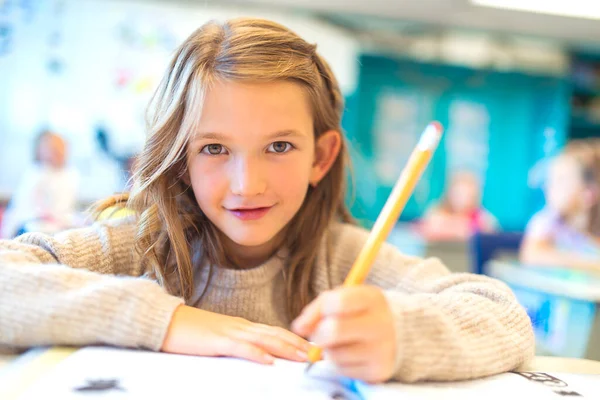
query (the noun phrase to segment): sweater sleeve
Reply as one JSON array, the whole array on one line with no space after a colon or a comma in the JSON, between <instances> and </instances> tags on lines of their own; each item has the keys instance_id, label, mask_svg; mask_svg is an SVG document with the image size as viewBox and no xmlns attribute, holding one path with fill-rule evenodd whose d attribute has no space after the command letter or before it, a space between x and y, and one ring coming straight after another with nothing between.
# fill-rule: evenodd
<instances>
[{"instance_id":1,"label":"sweater sleeve","mask_svg":"<svg viewBox=\"0 0 600 400\"><path fill-rule=\"evenodd\" d=\"M156 350L160 349L173 312L184 301L167 293L155 282L141 277L143 271L133 248L135 224L130 220L116 220L95 224L91 227L63 232L53 237L36 233L27 234L13 240L0 241L0 346L18 348L40 345L84 345L100 343L126 347L141 347Z\"/></svg>"},{"instance_id":2,"label":"sweater sleeve","mask_svg":"<svg viewBox=\"0 0 600 400\"><path fill-rule=\"evenodd\" d=\"M485 276L462 273L452 273L438 260L405 256L393 246L384 244L371 270L366 283L380 287L384 292L394 316L398 348L395 379L406 382L427 380L446 381L476 378L509 371L517 368L534 356L534 338L532 326L524 308L520 305L512 292L504 283ZM341 284L368 236L367 231L347 225L342 225L335 230L330 265L335 286Z\"/></svg>"}]
</instances>

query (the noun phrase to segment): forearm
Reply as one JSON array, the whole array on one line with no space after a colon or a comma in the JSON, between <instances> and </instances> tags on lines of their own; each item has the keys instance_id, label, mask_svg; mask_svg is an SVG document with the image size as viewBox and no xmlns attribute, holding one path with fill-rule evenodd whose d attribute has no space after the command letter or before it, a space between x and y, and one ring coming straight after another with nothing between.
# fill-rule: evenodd
<instances>
[{"instance_id":1,"label":"forearm","mask_svg":"<svg viewBox=\"0 0 600 400\"><path fill-rule=\"evenodd\" d=\"M33 264L28 265L4 263L0 266L0 343L5 346L18 347L29 347L39 345L84 345L100 343L126 347L141 347L159 351L173 311L183 301L167 294L156 283L146 279L102 275L84 270L75 270L65 266Z\"/></svg>"},{"instance_id":2,"label":"forearm","mask_svg":"<svg viewBox=\"0 0 600 400\"><path fill-rule=\"evenodd\" d=\"M439 293L406 294L392 291L386 293L395 318L398 344L398 354L395 378L401 381L439 380L444 381L470 379L508 371L516 368L534 355L534 336L528 316L505 285L486 278L480 279L465 275L449 278L445 289Z\"/></svg>"}]
</instances>

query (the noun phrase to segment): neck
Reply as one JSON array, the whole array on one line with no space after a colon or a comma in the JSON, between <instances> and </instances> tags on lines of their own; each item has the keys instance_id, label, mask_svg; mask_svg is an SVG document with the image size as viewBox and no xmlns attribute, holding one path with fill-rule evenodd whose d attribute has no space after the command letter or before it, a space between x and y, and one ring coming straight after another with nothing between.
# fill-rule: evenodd
<instances>
[{"instance_id":1,"label":"neck","mask_svg":"<svg viewBox=\"0 0 600 400\"><path fill-rule=\"evenodd\" d=\"M222 238L227 259L233 268L240 269L247 269L254 268L263 264L275 254L281 245L283 236L281 232L269 241L263 244L254 246L249 246L241 245L233 241L224 235Z\"/></svg>"}]
</instances>

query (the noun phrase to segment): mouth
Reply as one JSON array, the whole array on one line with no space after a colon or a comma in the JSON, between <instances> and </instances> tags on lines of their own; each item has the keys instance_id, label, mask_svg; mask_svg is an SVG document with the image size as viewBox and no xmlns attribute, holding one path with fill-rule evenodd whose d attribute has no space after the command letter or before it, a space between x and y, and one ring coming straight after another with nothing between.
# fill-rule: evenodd
<instances>
[{"instance_id":1,"label":"mouth","mask_svg":"<svg viewBox=\"0 0 600 400\"><path fill-rule=\"evenodd\" d=\"M245 221L257 220L265 216L274 206L269 206L267 207L245 208L227 209L230 213L239 219Z\"/></svg>"}]
</instances>

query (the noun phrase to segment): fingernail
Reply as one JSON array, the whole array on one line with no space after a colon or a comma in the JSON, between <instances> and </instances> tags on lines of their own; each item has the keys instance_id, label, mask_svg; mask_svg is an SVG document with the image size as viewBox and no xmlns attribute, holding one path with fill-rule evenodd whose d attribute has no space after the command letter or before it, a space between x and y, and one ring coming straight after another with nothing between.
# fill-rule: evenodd
<instances>
[{"instance_id":1,"label":"fingernail","mask_svg":"<svg viewBox=\"0 0 600 400\"><path fill-rule=\"evenodd\" d=\"M308 359L308 355L306 351L298 350L296 353L301 360L302 361L307 361Z\"/></svg>"}]
</instances>

